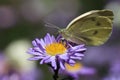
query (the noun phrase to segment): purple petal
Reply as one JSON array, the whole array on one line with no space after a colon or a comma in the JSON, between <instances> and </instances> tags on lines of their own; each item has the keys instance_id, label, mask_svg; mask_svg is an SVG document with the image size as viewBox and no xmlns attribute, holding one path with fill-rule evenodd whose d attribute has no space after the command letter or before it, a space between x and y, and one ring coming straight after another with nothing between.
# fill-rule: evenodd
<instances>
[{"instance_id":1,"label":"purple petal","mask_svg":"<svg viewBox=\"0 0 120 80\"><path fill-rule=\"evenodd\" d=\"M85 55L80 53L76 53L73 55L81 57L82 56L83 56Z\"/></svg>"},{"instance_id":2,"label":"purple petal","mask_svg":"<svg viewBox=\"0 0 120 80\"><path fill-rule=\"evenodd\" d=\"M44 60L42 60L41 59L40 64L43 64L44 62Z\"/></svg>"},{"instance_id":3,"label":"purple petal","mask_svg":"<svg viewBox=\"0 0 120 80\"><path fill-rule=\"evenodd\" d=\"M29 54L36 55L43 55L43 53L38 51L38 52L33 49L34 48L28 48L30 49L26 52Z\"/></svg>"},{"instance_id":4,"label":"purple petal","mask_svg":"<svg viewBox=\"0 0 120 80\"><path fill-rule=\"evenodd\" d=\"M34 47L34 49L35 51L41 53L45 53L38 47Z\"/></svg>"},{"instance_id":5,"label":"purple petal","mask_svg":"<svg viewBox=\"0 0 120 80\"><path fill-rule=\"evenodd\" d=\"M29 48L27 52L29 54L33 54L33 52L34 52L32 48Z\"/></svg>"},{"instance_id":6,"label":"purple petal","mask_svg":"<svg viewBox=\"0 0 120 80\"><path fill-rule=\"evenodd\" d=\"M52 67L54 67L54 69L57 69L56 61L55 56L51 56L53 57L50 57L50 59Z\"/></svg>"},{"instance_id":7,"label":"purple petal","mask_svg":"<svg viewBox=\"0 0 120 80\"><path fill-rule=\"evenodd\" d=\"M51 57L49 56L44 56L43 61L44 59L44 61L49 59Z\"/></svg>"},{"instance_id":8,"label":"purple petal","mask_svg":"<svg viewBox=\"0 0 120 80\"><path fill-rule=\"evenodd\" d=\"M50 61L52 60L48 59L44 61L46 62L44 63L47 63L52 62Z\"/></svg>"},{"instance_id":9,"label":"purple petal","mask_svg":"<svg viewBox=\"0 0 120 80\"><path fill-rule=\"evenodd\" d=\"M60 61L60 66L62 69L66 69L65 68L64 64Z\"/></svg>"},{"instance_id":10,"label":"purple petal","mask_svg":"<svg viewBox=\"0 0 120 80\"><path fill-rule=\"evenodd\" d=\"M43 58L42 56L36 56L38 57L34 57L27 59L30 60L39 60Z\"/></svg>"},{"instance_id":11,"label":"purple petal","mask_svg":"<svg viewBox=\"0 0 120 80\"><path fill-rule=\"evenodd\" d=\"M47 33L47 37L50 45L53 41L52 40L52 38L49 33Z\"/></svg>"},{"instance_id":12,"label":"purple petal","mask_svg":"<svg viewBox=\"0 0 120 80\"><path fill-rule=\"evenodd\" d=\"M62 54L64 55L59 55L60 58L65 60L69 59L68 58L67 54Z\"/></svg>"},{"instance_id":13,"label":"purple petal","mask_svg":"<svg viewBox=\"0 0 120 80\"><path fill-rule=\"evenodd\" d=\"M42 53L36 52L32 53L35 55L42 56L44 54Z\"/></svg>"},{"instance_id":14,"label":"purple petal","mask_svg":"<svg viewBox=\"0 0 120 80\"><path fill-rule=\"evenodd\" d=\"M74 64L76 62L74 60L70 59L69 62L70 64Z\"/></svg>"},{"instance_id":15,"label":"purple petal","mask_svg":"<svg viewBox=\"0 0 120 80\"><path fill-rule=\"evenodd\" d=\"M60 35L58 35L56 39L57 43L58 42L61 40L62 36Z\"/></svg>"},{"instance_id":16,"label":"purple petal","mask_svg":"<svg viewBox=\"0 0 120 80\"><path fill-rule=\"evenodd\" d=\"M52 65L56 71L57 68L56 61L52 61Z\"/></svg>"},{"instance_id":17,"label":"purple petal","mask_svg":"<svg viewBox=\"0 0 120 80\"><path fill-rule=\"evenodd\" d=\"M33 46L37 46L37 44L35 40L32 41Z\"/></svg>"},{"instance_id":18,"label":"purple petal","mask_svg":"<svg viewBox=\"0 0 120 80\"><path fill-rule=\"evenodd\" d=\"M80 49L83 47L84 49L84 44L82 45L80 45L72 47L73 50Z\"/></svg>"},{"instance_id":19,"label":"purple petal","mask_svg":"<svg viewBox=\"0 0 120 80\"><path fill-rule=\"evenodd\" d=\"M54 57L49 56L49 58L45 59L45 63L51 62L56 58Z\"/></svg>"},{"instance_id":20,"label":"purple petal","mask_svg":"<svg viewBox=\"0 0 120 80\"><path fill-rule=\"evenodd\" d=\"M96 73L96 70L93 68L84 67L78 72L81 74L87 75L91 75Z\"/></svg>"},{"instance_id":21,"label":"purple petal","mask_svg":"<svg viewBox=\"0 0 120 80\"><path fill-rule=\"evenodd\" d=\"M48 34L44 37L45 44L50 44L51 43L50 34L46 33Z\"/></svg>"},{"instance_id":22,"label":"purple petal","mask_svg":"<svg viewBox=\"0 0 120 80\"><path fill-rule=\"evenodd\" d=\"M76 57L72 56L70 58L79 60L83 59L80 57Z\"/></svg>"},{"instance_id":23,"label":"purple petal","mask_svg":"<svg viewBox=\"0 0 120 80\"><path fill-rule=\"evenodd\" d=\"M40 50L42 46L42 50L44 48L45 44L42 38L40 41L37 37L35 40L38 46L40 46Z\"/></svg>"},{"instance_id":24,"label":"purple petal","mask_svg":"<svg viewBox=\"0 0 120 80\"><path fill-rule=\"evenodd\" d=\"M81 48L79 49L74 50L76 51L85 51L87 49L85 48Z\"/></svg>"},{"instance_id":25,"label":"purple petal","mask_svg":"<svg viewBox=\"0 0 120 80\"><path fill-rule=\"evenodd\" d=\"M40 62L40 64L42 64L51 57L49 56L44 56L44 57Z\"/></svg>"},{"instance_id":26,"label":"purple petal","mask_svg":"<svg viewBox=\"0 0 120 80\"><path fill-rule=\"evenodd\" d=\"M51 65L55 68L53 69L57 69L57 67L55 59L53 59L51 63Z\"/></svg>"},{"instance_id":27,"label":"purple petal","mask_svg":"<svg viewBox=\"0 0 120 80\"><path fill-rule=\"evenodd\" d=\"M77 45L81 48L85 46L85 45L86 44Z\"/></svg>"},{"instance_id":28,"label":"purple petal","mask_svg":"<svg viewBox=\"0 0 120 80\"><path fill-rule=\"evenodd\" d=\"M51 40L52 38L52 42L56 42L56 40L54 36L52 34Z\"/></svg>"},{"instance_id":29,"label":"purple petal","mask_svg":"<svg viewBox=\"0 0 120 80\"><path fill-rule=\"evenodd\" d=\"M37 37L35 40L37 44L41 44L39 39Z\"/></svg>"},{"instance_id":30,"label":"purple petal","mask_svg":"<svg viewBox=\"0 0 120 80\"><path fill-rule=\"evenodd\" d=\"M35 41L37 45L38 48L39 46L39 49L43 52L44 52L44 48L43 47L38 39L35 40ZM37 42L38 42L38 43L37 44Z\"/></svg>"},{"instance_id":31,"label":"purple petal","mask_svg":"<svg viewBox=\"0 0 120 80\"><path fill-rule=\"evenodd\" d=\"M26 53L34 55L43 55L38 52L35 52L29 51Z\"/></svg>"},{"instance_id":32,"label":"purple petal","mask_svg":"<svg viewBox=\"0 0 120 80\"><path fill-rule=\"evenodd\" d=\"M43 39L40 39L41 46L44 48L45 48L45 44L46 45Z\"/></svg>"}]
</instances>

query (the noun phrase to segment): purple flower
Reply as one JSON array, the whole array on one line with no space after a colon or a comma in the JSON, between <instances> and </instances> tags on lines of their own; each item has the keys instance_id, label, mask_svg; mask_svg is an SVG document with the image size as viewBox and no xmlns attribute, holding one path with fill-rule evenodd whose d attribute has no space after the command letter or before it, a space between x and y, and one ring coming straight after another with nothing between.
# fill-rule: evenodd
<instances>
[{"instance_id":1,"label":"purple flower","mask_svg":"<svg viewBox=\"0 0 120 80\"><path fill-rule=\"evenodd\" d=\"M19 68L20 67L18 64L16 68L16 65L12 64L14 62L9 59L8 58L6 55L0 53L0 80L36 80L38 78L42 79L42 73L40 69L39 71L39 69L35 67L31 69L27 70L26 71Z\"/></svg>"},{"instance_id":2,"label":"purple flower","mask_svg":"<svg viewBox=\"0 0 120 80\"><path fill-rule=\"evenodd\" d=\"M83 45L81 45L73 46L67 43L65 44L61 42L59 42L61 41L57 39L59 38L55 39L56 38L52 35L53 36L50 36L49 32L44 38L45 39L36 39L32 41L33 47L34 48L30 48L28 51L28 53L33 55L35 56L28 59L31 60L40 60L40 64L45 64L43 63L51 64L51 66L55 69L57 69L57 64L59 64L60 68L65 69L65 63L67 63L71 65L73 65L75 62L75 60L81 60L82 58L83 55L84 57L83 52L87 49L83 47L85 46Z\"/></svg>"},{"instance_id":3,"label":"purple flower","mask_svg":"<svg viewBox=\"0 0 120 80\"><path fill-rule=\"evenodd\" d=\"M93 75L96 73L96 69L94 68L85 66L81 63L77 61L76 62L73 66L72 66L66 63L65 64L65 70L64 70L63 69L62 72L63 75L63 71L65 71L64 72L65 76L66 74L71 76L72 77L76 80L79 80L79 76L82 75L90 75L88 76Z\"/></svg>"},{"instance_id":4,"label":"purple flower","mask_svg":"<svg viewBox=\"0 0 120 80\"><path fill-rule=\"evenodd\" d=\"M120 80L120 59L119 58L120 56L118 55L117 54L118 58L118 60L116 56L116 59L112 60L110 64L110 67L108 72L110 72L102 79L105 80Z\"/></svg>"}]
</instances>

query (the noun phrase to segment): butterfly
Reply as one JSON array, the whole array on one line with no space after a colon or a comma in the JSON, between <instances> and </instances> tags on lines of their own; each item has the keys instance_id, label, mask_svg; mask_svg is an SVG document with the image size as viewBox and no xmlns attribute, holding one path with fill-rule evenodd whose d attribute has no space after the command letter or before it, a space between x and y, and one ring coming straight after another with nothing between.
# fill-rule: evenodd
<instances>
[{"instance_id":1,"label":"butterfly","mask_svg":"<svg viewBox=\"0 0 120 80\"><path fill-rule=\"evenodd\" d=\"M94 10L87 12L77 17L71 21L65 29L63 29L59 30L59 32L62 36L64 38L69 41L79 44L83 43L87 45L94 46L98 46L104 44L109 38L112 32L113 15L113 12L109 10Z\"/></svg>"},{"instance_id":2,"label":"butterfly","mask_svg":"<svg viewBox=\"0 0 120 80\"><path fill-rule=\"evenodd\" d=\"M88 12L87 12L79 16L74 19L68 24L66 28L62 29L59 30L59 32L62 36L65 39L72 42L77 44L81 44L83 43L87 45L94 46L98 46L104 44L109 38L112 32L113 17L114 15L112 11L108 10L93 10Z\"/></svg>"}]
</instances>

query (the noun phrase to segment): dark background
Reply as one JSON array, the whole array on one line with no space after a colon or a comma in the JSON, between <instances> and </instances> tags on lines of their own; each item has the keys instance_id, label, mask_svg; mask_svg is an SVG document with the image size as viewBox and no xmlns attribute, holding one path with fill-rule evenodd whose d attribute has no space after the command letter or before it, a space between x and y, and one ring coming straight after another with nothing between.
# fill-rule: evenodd
<instances>
[{"instance_id":1,"label":"dark background","mask_svg":"<svg viewBox=\"0 0 120 80\"><path fill-rule=\"evenodd\" d=\"M30 57L31 56L26 54L27 49L31 47L31 41L35 39L36 38L41 38L45 36L47 32L48 33L55 35L57 34L57 30L55 29L49 28L44 26L46 21L47 22L51 23L61 28L65 28L71 20L83 13L88 12L86 11L94 10L109 9L113 11L114 13L113 30L112 34L110 38L104 45L96 47L87 47L87 52L86 50L85 56L82 62L84 66L93 67L97 71L95 75L90 76L86 75L80 75L80 80L119 80L120 78L120 68L119 70L120 64L120 1L118 0L0 0L0 54L5 56L5 60L7 59L7 62L0 58L1 62L0 66L5 68L5 71L11 70L11 65L13 69L14 67L16 71L22 73L29 71L34 68L35 69L37 69L36 75L39 75L39 80L52 80L52 75L50 71L48 70L48 66L46 65L39 65L39 62L36 61L32 63L26 59ZM3 63L9 64L7 68L5 67L4 66L7 66ZM0 76L4 71L0 70ZM19 79L15 79L13 80L17 80Z\"/></svg>"}]
</instances>

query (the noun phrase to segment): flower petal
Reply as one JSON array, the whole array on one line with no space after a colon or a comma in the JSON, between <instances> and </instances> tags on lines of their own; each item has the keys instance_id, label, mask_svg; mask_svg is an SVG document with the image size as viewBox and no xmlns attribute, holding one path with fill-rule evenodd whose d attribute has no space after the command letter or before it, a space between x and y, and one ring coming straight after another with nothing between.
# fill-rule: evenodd
<instances>
[{"instance_id":1,"label":"flower petal","mask_svg":"<svg viewBox=\"0 0 120 80\"><path fill-rule=\"evenodd\" d=\"M51 36L52 42L56 42L56 40L54 36L53 35Z\"/></svg>"},{"instance_id":2,"label":"flower petal","mask_svg":"<svg viewBox=\"0 0 120 80\"><path fill-rule=\"evenodd\" d=\"M32 41L33 46L37 46L37 44L35 40Z\"/></svg>"},{"instance_id":3,"label":"flower petal","mask_svg":"<svg viewBox=\"0 0 120 80\"><path fill-rule=\"evenodd\" d=\"M69 58L77 60L81 60L83 58L80 57L76 57L72 56Z\"/></svg>"},{"instance_id":4,"label":"flower petal","mask_svg":"<svg viewBox=\"0 0 120 80\"><path fill-rule=\"evenodd\" d=\"M76 62L74 60L70 59L69 62L70 64L74 64Z\"/></svg>"},{"instance_id":5,"label":"flower petal","mask_svg":"<svg viewBox=\"0 0 120 80\"><path fill-rule=\"evenodd\" d=\"M44 37L45 44L50 44L51 43L50 34L46 33L48 34Z\"/></svg>"},{"instance_id":6,"label":"flower petal","mask_svg":"<svg viewBox=\"0 0 120 80\"><path fill-rule=\"evenodd\" d=\"M75 50L77 51L75 52L80 51L85 51L87 49L85 48L80 48Z\"/></svg>"},{"instance_id":7,"label":"flower petal","mask_svg":"<svg viewBox=\"0 0 120 80\"><path fill-rule=\"evenodd\" d=\"M27 59L30 60L39 60L45 57L39 56L36 57L34 57Z\"/></svg>"},{"instance_id":8,"label":"flower petal","mask_svg":"<svg viewBox=\"0 0 120 80\"><path fill-rule=\"evenodd\" d=\"M60 67L63 69L65 69L64 63L60 61L59 64L60 62Z\"/></svg>"},{"instance_id":9,"label":"flower petal","mask_svg":"<svg viewBox=\"0 0 120 80\"><path fill-rule=\"evenodd\" d=\"M59 55L60 58L66 60L68 60L69 59L67 55L68 54L62 54L64 55Z\"/></svg>"},{"instance_id":10,"label":"flower petal","mask_svg":"<svg viewBox=\"0 0 120 80\"><path fill-rule=\"evenodd\" d=\"M85 55L80 53L76 53L73 55L81 57L82 56L83 56Z\"/></svg>"},{"instance_id":11,"label":"flower petal","mask_svg":"<svg viewBox=\"0 0 120 80\"><path fill-rule=\"evenodd\" d=\"M38 48L39 46L39 48L43 53L44 51L44 49L40 42L42 42L38 40L40 39L35 39L35 41L37 45Z\"/></svg>"},{"instance_id":12,"label":"flower petal","mask_svg":"<svg viewBox=\"0 0 120 80\"><path fill-rule=\"evenodd\" d=\"M52 67L54 67L54 69L57 69L56 60L54 56L52 57L51 58L52 61L51 62Z\"/></svg>"},{"instance_id":13,"label":"flower petal","mask_svg":"<svg viewBox=\"0 0 120 80\"><path fill-rule=\"evenodd\" d=\"M44 57L40 62L40 64L46 63L44 62L50 58L50 56L44 56Z\"/></svg>"},{"instance_id":14,"label":"flower petal","mask_svg":"<svg viewBox=\"0 0 120 80\"><path fill-rule=\"evenodd\" d=\"M44 48L45 48L45 44L46 45L43 39L40 39L41 46Z\"/></svg>"}]
</instances>

